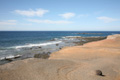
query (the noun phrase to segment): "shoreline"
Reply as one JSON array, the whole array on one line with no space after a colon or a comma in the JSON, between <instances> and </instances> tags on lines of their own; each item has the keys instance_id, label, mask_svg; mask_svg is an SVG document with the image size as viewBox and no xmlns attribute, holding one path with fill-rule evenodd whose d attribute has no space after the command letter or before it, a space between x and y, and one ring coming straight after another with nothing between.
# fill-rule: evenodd
<instances>
[{"instance_id":1,"label":"shoreline","mask_svg":"<svg viewBox=\"0 0 120 80\"><path fill-rule=\"evenodd\" d=\"M56 52L51 54L49 59L31 58L22 60L14 61L13 62L2 65L0 65L0 79L5 80L119 80L120 78L120 38L120 34L116 34L118 35L110 35L105 39L103 40L90 42L80 46L76 46L64 48Z\"/></svg>"},{"instance_id":2,"label":"shoreline","mask_svg":"<svg viewBox=\"0 0 120 80\"><path fill-rule=\"evenodd\" d=\"M52 51L51 52L52 48L49 50L48 50L47 51L47 47L41 46L35 47L31 47L27 49L30 50L27 54L27 51L23 52L23 55L20 55L20 54L13 56L15 55L7 56L9 57L4 57L4 58L0 60L0 65L2 65L13 61L26 59L29 58L35 58L48 59L50 55L51 54L60 50L65 47L75 46L79 46L89 42L102 40L107 38L105 37L99 37L101 36L95 37L88 37L74 36L67 36L63 38L68 39L68 40L67 39L63 45L62 45L59 43L55 43L55 45L51 46L50 47L52 47L56 50ZM74 40L72 42L70 41L69 40ZM51 40L54 41L56 40ZM49 49L49 46L48 48Z\"/></svg>"}]
</instances>

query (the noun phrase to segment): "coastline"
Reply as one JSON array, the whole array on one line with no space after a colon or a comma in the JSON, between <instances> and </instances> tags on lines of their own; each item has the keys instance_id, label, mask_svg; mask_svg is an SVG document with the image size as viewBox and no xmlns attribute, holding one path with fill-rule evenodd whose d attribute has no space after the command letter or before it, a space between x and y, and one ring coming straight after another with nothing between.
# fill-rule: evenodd
<instances>
[{"instance_id":1,"label":"coastline","mask_svg":"<svg viewBox=\"0 0 120 80\"><path fill-rule=\"evenodd\" d=\"M89 37L73 36L65 36L67 37L62 37L64 38L60 41L56 41L56 39L51 40L51 42L47 43L37 44L33 46L33 45L18 46L15 48L19 50L23 50L24 51L18 53L22 53L22 55L20 54L7 56L2 58L0 58L1 59L0 61L0 65L2 65L13 61L26 59L29 58L35 58L48 59L51 53L57 52L58 51L65 47L78 46L82 45L89 42L102 40L107 38L105 37L100 37L102 36L95 37L91 36L93 37ZM29 47L26 47L27 46Z\"/></svg>"},{"instance_id":2,"label":"coastline","mask_svg":"<svg viewBox=\"0 0 120 80\"><path fill-rule=\"evenodd\" d=\"M58 51L51 54L50 55L49 59L30 58L29 59L14 61L13 62L2 65L0 65L0 79L3 80L119 80L120 78L120 62L119 64L120 56L120 34L116 34L118 35L111 35L107 37L108 38L103 40L90 42L83 45L68 47L62 49ZM100 75L96 74L96 70L100 70L101 71L103 75Z\"/></svg>"}]
</instances>

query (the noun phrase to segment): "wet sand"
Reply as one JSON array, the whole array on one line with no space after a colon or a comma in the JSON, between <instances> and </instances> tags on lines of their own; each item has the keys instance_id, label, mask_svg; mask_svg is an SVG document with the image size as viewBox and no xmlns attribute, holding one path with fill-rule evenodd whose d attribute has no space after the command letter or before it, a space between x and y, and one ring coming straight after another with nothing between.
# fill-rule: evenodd
<instances>
[{"instance_id":1,"label":"wet sand","mask_svg":"<svg viewBox=\"0 0 120 80\"><path fill-rule=\"evenodd\" d=\"M13 62L2 65L0 65L0 80L120 80L120 35L111 35L107 37L108 38L103 40L91 42L80 46L68 47L64 48L59 51L55 52L50 55L49 59L45 59L31 58L23 60L13 61ZM102 74L99 74L95 71L98 70L102 72Z\"/></svg>"}]
</instances>

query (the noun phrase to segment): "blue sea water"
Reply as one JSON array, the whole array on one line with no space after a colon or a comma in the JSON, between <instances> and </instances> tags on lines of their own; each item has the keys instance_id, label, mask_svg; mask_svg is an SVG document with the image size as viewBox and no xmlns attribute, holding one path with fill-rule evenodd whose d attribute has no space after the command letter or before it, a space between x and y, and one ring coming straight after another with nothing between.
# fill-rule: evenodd
<instances>
[{"instance_id":1,"label":"blue sea water","mask_svg":"<svg viewBox=\"0 0 120 80\"><path fill-rule=\"evenodd\" d=\"M92 31L0 31L0 49L8 47L16 46L21 45L29 44L34 43L32 44L42 42L48 42L46 41L51 40L55 38L59 38L67 36L85 36L83 37L90 36L106 36L114 34L120 34L120 32L116 31L118 32L111 31L107 32L107 31L102 32L104 31L96 31L98 32ZM104 33L102 34L75 34L77 33Z\"/></svg>"},{"instance_id":2,"label":"blue sea water","mask_svg":"<svg viewBox=\"0 0 120 80\"><path fill-rule=\"evenodd\" d=\"M58 42L60 42L60 40L62 37L71 36L80 36L84 37L97 36L106 36L116 34L120 34L120 31L0 31L0 56L3 55L3 51L4 51L15 48L26 47L36 46L43 45L47 45L45 46L52 44L52 43L54 44ZM79 33L103 33L101 34L77 34ZM50 43L50 40L54 40L52 39L59 39L55 41L57 42L53 42L51 41Z\"/></svg>"}]
</instances>

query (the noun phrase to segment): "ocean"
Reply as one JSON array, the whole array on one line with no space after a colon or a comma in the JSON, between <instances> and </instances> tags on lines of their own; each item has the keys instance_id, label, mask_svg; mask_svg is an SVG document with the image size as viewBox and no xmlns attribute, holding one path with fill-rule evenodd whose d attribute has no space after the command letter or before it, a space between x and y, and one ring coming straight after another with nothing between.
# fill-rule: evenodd
<instances>
[{"instance_id":1,"label":"ocean","mask_svg":"<svg viewBox=\"0 0 120 80\"><path fill-rule=\"evenodd\" d=\"M84 37L99 36L106 36L116 34L120 34L120 31L0 31L0 59L2 59L6 57L6 56L11 57L15 55L22 55L23 53L26 54L31 52L32 51L28 51L28 48L40 46L43 46L47 48L47 46L53 45L61 43L66 40L66 37L69 36L80 36ZM61 46L66 46L68 45L61 44ZM35 50L32 52L37 53L35 52L39 50ZM52 48L55 48L55 46L52 46ZM51 49L54 51L56 50Z\"/></svg>"}]
</instances>

